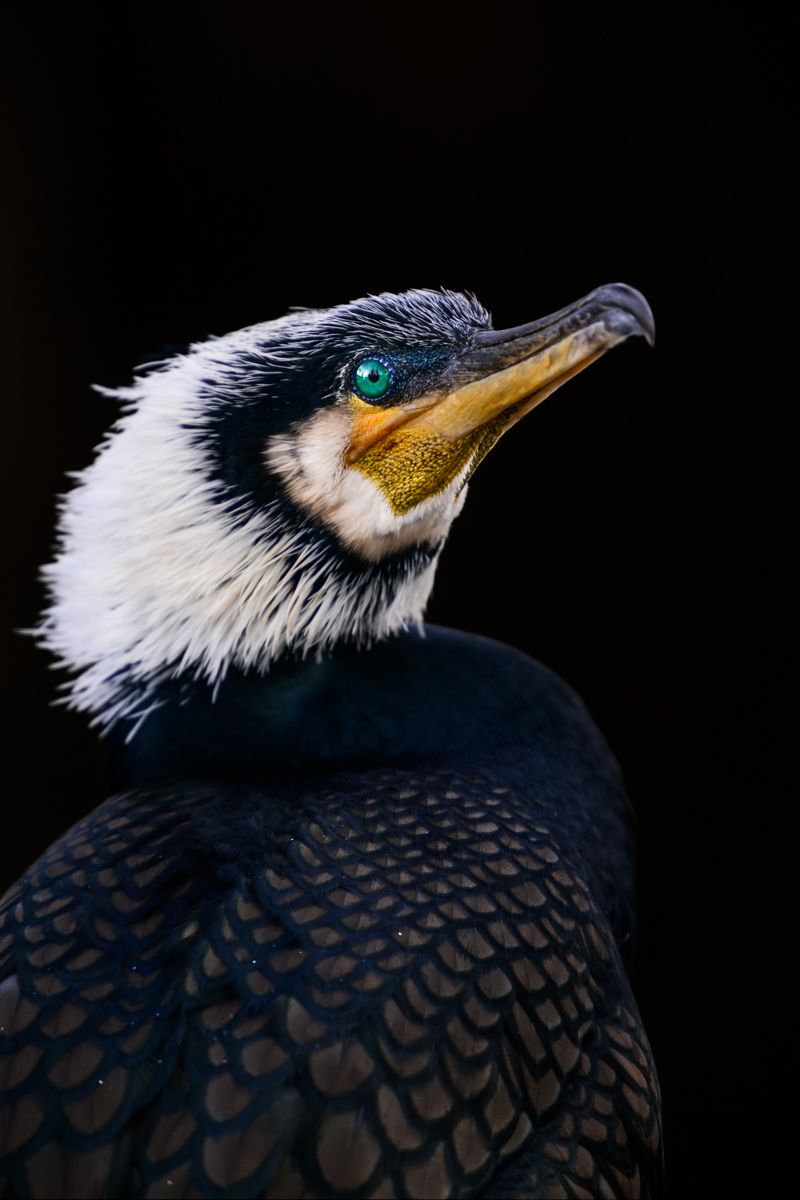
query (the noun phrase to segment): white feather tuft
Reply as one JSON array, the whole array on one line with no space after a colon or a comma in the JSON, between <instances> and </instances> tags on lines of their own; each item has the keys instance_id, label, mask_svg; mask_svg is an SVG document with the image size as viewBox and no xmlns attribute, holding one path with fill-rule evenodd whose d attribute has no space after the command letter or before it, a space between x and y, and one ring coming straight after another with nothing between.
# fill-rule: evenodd
<instances>
[{"instance_id":1,"label":"white feather tuft","mask_svg":"<svg viewBox=\"0 0 800 1200\"><path fill-rule=\"evenodd\" d=\"M307 311L201 343L112 393L125 402L125 412L62 502L57 555L42 571L51 598L36 636L74 676L67 702L108 726L122 717L140 718L149 710L157 683L184 672L217 686L231 667L264 671L283 652L320 653L344 638L366 643L420 623L435 575L438 549L424 566L392 582L367 566L384 552L409 543L411 534L387 528L381 493L352 471L344 484L339 470L338 516L353 525L365 563L364 577L350 574L288 523L277 506L245 515L222 503L197 435L208 403L202 388L212 374L224 390L225 368L237 351L290 363L292 342L309 336L309 325L332 314ZM439 546L463 500L460 480L424 514L412 537ZM273 466L285 465L292 448L287 443L272 447ZM309 462L322 451L308 443L294 449ZM411 316L424 321L424 302L417 301ZM343 535L332 514L321 513L332 529ZM264 344L280 333L276 350ZM383 541L368 549L373 534ZM230 397L236 399L234 379L230 380Z\"/></svg>"}]
</instances>

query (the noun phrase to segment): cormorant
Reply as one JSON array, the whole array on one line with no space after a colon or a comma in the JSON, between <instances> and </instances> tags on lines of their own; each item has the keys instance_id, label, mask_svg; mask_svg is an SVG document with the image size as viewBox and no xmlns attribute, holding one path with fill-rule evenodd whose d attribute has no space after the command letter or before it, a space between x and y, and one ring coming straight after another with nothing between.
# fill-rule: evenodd
<instances>
[{"instance_id":1,"label":"cormorant","mask_svg":"<svg viewBox=\"0 0 800 1200\"><path fill-rule=\"evenodd\" d=\"M125 411L62 505L58 555L44 570L51 598L38 637L72 673L71 702L110 732L122 789L63 836L25 873L0 906L0 1195L19 1197L615 1197L659 1194L661 1171L659 1085L625 968L633 921L630 816L617 765L578 698L551 672L519 652L485 639L421 625L439 555L476 465L506 430L570 377L630 335L653 336L652 313L636 290L614 283L545 319L498 333L474 297L421 289L288 316L198 344L141 372L121 395Z\"/></svg>"}]
</instances>

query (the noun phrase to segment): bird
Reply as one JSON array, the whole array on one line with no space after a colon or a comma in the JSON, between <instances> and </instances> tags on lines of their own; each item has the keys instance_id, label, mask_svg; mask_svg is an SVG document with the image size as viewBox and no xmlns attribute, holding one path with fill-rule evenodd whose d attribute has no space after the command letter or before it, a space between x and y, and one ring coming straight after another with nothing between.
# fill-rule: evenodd
<instances>
[{"instance_id":1,"label":"bird","mask_svg":"<svg viewBox=\"0 0 800 1200\"><path fill-rule=\"evenodd\" d=\"M117 421L60 504L57 548L42 573L49 599L34 636L67 673L66 702L89 716L107 743L113 794L45 851L0 903L0 1194L4 1197L658 1197L663 1167L659 1079L629 978L635 914L633 816L618 764L577 694L550 670L514 647L423 622L440 555L477 465L505 433L566 381L631 336L654 340L653 314L640 291L622 283L603 285L550 316L500 331L474 295L444 289L381 293L326 309L298 309L145 364L116 395L123 405Z\"/></svg>"}]
</instances>

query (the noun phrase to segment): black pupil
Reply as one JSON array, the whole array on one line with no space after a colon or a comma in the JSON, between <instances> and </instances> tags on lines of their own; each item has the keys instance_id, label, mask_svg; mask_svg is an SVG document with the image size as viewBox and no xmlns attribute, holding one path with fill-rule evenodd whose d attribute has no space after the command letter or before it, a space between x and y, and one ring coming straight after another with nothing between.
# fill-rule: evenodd
<instances>
[{"instance_id":1,"label":"black pupil","mask_svg":"<svg viewBox=\"0 0 800 1200\"><path fill-rule=\"evenodd\" d=\"M380 375L376 368L372 368L368 375L369 380L374 383L379 381Z\"/></svg>"}]
</instances>

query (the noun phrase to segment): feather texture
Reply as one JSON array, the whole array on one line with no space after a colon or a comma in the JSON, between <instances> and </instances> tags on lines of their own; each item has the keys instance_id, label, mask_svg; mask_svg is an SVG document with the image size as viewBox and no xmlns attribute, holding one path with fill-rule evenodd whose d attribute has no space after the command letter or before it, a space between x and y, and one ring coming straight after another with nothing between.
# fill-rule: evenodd
<instances>
[{"instance_id":1,"label":"feather texture","mask_svg":"<svg viewBox=\"0 0 800 1200\"><path fill-rule=\"evenodd\" d=\"M307 1196L648 1195L658 1182L658 1091L650 1054L607 918L588 889L579 855L564 850L548 825L547 806L475 775L378 771L336 778L290 805L259 791L192 789L138 791L113 799L79 825L30 871L3 907L4 970L2 1029L5 1112L0 1124L6 1195L86 1195L87 1177L102 1196Z\"/></svg>"}]
</instances>

